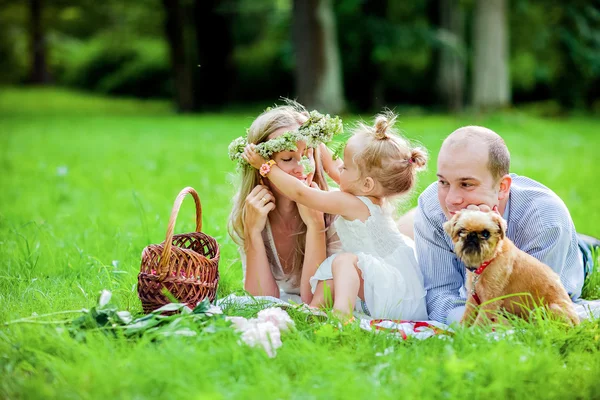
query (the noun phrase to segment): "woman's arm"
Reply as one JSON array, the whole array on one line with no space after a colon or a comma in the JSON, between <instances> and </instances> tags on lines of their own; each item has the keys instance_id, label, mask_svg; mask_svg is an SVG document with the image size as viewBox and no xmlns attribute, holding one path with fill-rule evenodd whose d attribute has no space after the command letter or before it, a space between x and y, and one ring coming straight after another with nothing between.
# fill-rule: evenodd
<instances>
[{"instance_id":1,"label":"woman's arm","mask_svg":"<svg viewBox=\"0 0 600 400\"><path fill-rule=\"evenodd\" d=\"M246 256L244 289L253 295L267 295L279 298L279 288L270 268L266 253L265 245L262 236L262 232L266 224L269 212L275 209L274 197L267 187L258 184L246 198L244 206L244 251Z\"/></svg>"},{"instance_id":2,"label":"woman's arm","mask_svg":"<svg viewBox=\"0 0 600 400\"><path fill-rule=\"evenodd\" d=\"M303 221L307 227L304 256L302 271L300 282L300 293L302 301L308 305L311 301L313 296L310 284L310 279L315 273L318 267L326 259L326 234L324 216L322 212L309 208L297 203L298 210ZM313 188L318 189L318 185L314 182L310 184Z\"/></svg>"},{"instance_id":3,"label":"woman's arm","mask_svg":"<svg viewBox=\"0 0 600 400\"><path fill-rule=\"evenodd\" d=\"M247 234L244 244L244 249L246 256L246 272L244 285L244 289L253 296L271 296L279 298L279 288L270 268L266 253L265 245L260 231Z\"/></svg>"}]
</instances>

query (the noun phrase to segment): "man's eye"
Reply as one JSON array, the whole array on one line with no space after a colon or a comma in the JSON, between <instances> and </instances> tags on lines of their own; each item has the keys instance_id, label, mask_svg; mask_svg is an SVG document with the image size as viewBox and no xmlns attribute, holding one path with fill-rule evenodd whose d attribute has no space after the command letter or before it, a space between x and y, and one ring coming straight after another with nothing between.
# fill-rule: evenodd
<instances>
[{"instance_id":1,"label":"man's eye","mask_svg":"<svg viewBox=\"0 0 600 400\"><path fill-rule=\"evenodd\" d=\"M443 186L446 186L448 183L445 181L441 180L437 182L439 183L439 184Z\"/></svg>"},{"instance_id":2,"label":"man's eye","mask_svg":"<svg viewBox=\"0 0 600 400\"><path fill-rule=\"evenodd\" d=\"M472 187L473 185L469 183L462 183L462 186L465 187Z\"/></svg>"}]
</instances>

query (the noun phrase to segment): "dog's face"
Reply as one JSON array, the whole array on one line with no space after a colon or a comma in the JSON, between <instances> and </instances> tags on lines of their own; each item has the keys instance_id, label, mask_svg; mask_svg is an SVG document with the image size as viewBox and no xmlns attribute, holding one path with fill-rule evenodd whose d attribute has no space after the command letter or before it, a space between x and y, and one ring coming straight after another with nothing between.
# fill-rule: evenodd
<instances>
[{"instance_id":1,"label":"dog's face","mask_svg":"<svg viewBox=\"0 0 600 400\"><path fill-rule=\"evenodd\" d=\"M451 238L454 244L454 249L456 254L464 263L467 267L471 269L479 267L482 263L493 258L495 254L498 243L505 237L506 227L506 221L498 214L494 212L487 212L463 210L456 213L452 218L443 225L446 232Z\"/></svg>"}]
</instances>

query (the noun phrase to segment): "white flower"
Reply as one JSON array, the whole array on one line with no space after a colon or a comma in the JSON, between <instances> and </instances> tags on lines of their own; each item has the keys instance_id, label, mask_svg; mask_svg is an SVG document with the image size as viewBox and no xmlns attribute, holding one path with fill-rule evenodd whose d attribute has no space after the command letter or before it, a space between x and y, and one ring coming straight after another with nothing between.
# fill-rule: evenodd
<instances>
[{"instance_id":1,"label":"white flower","mask_svg":"<svg viewBox=\"0 0 600 400\"><path fill-rule=\"evenodd\" d=\"M222 309L218 306L210 304L209 308L205 313L206 315L211 316L218 314L223 314L223 313Z\"/></svg>"},{"instance_id":2,"label":"white flower","mask_svg":"<svg viewBox=\"0 0 600 400\"><path fill-rule=\"evenodd\" d=\"M274 324L269 321L264 322L256 319L251 319L248 323L243 331L241 338L246 344L252 347L262 346L270 358L276 357L276 349L282 346L282 343L279 329Z\"/></svg>"},{"instance_id":3,"label":"white flower","mask_svg":"<svg viewBox=\"0 0 600 400\"><path fill-rule=\"evenodd\" d=\"M98 304L101 308L102 307L108 304L111 298L112 294L111 292L107 290L103 290L100 295L100 296Z\"/></svg>"},{"instance_id":4,"label":"white flower","mask_svg":"<svg viewBox=\"0 0 600 400\"><path fill-rule=\"evenodd\" d=\"M279 329L283 331L288 331L295 326L294 322L289 316L286 311L280 308L275 307L271 307L260 311L257 316L257 320L265 322L270 322Z\"/></svg>"},{"instance_id":5,"label":"white flower","mask_svg":"<svg viewBox=\"0 0 600 400\"><path fill-rule=\"evenodd\" d=\"M246 318L238 316L229 316L225 317L226 320L232 322L236 329L242 332L245 328L249 323L249 322Z\"/></svg>"}]
</instances>

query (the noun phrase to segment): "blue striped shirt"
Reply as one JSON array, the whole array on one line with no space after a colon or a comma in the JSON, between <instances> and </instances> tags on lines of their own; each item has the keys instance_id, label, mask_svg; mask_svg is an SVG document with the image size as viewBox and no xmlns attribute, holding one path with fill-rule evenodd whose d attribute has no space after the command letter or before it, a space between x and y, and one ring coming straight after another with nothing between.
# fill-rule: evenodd
<instances>
[{"instance_id":1,"label":"blue striped shirt","mask_svg":"<svg viewBox=\"0 0 600 400\"><path fill-rule=\"evenodd\" d=\"M564 286L573 300L580 296L584 279L583 263L573 222L567 208L562 200L547 187L531 179L511 173L512 181L509 198L503 216L507 223L507 236L514 242L516 246L549 266L559 275ZM447 315L454 309L464 305L466 297L465 283L466 271L464 265L454 254L452 241L443 229L443 224L446 220L437 197L438 183L434 182L420 195L414 224L416 249L419 264L424 276L424 282L427 293L427 306L430 319L446 323Z\"/></svg>"}]
</instances>

